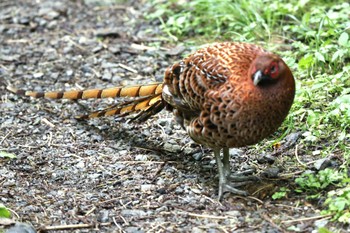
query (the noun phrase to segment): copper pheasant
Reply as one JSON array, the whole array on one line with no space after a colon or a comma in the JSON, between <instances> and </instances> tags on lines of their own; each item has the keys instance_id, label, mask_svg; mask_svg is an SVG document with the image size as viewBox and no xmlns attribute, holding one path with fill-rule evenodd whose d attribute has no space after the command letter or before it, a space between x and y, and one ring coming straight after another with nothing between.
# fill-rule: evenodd
<instances>
[{"instance_id":1,"label":"copper pheasant","mask_svg":"<svg viewBox=\"0 0 350 233\"><path fill-rule=\"evenodd\" d=\"M115 97L138 97L131 101L100 111L79 118L87 118L138 113L137 118L142 121L164 109L172 111L176 119L194 141L213 149L217 164L219 176L219 199L225 191L243 195L247 192L235 188L230 181L229 148L245 146L255 144L277 130L287 115L293 102L295 91L295 82L291 71L284 61L278 56L252 44L244 43L228 42L214 44L195 52L191 55L167 69L162 83L105 89L98 89L82 91L54 92L41 93L19 90L9 86L9 90L18 94L35 97L76 99ZM223 157L219 154L223 149Z\"/></svg>"}]
</instances>

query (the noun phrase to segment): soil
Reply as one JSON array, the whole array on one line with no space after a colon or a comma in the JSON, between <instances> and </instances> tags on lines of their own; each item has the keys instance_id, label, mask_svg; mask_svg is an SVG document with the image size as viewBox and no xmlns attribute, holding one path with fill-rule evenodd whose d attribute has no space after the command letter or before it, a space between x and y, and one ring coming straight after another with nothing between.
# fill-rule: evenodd
<instances>
[{"instance_id":1,"label":"soil","mask_svg":"<svg viewBox=\"0 0 350 233\"><path fill-rule=\"evenodd\" d=\"M10 209L15 220L33 225L38 231L53 230L60 232L233 232L284 232L288 231L315 232L320 227L337 228L327 217L321 216L317 206L298 195L275 201L270 197L281 186L290 187L289 182L299 171L297 166L288 167L294 163L295 140L287 148L288 140L278 150L266 149L265 154L253 147L231 150L233 171L254 168L261 182L243 187L252 194L248 198L226 194L221 202L217 200L218 177L212 151L193 142L173 119L173 114L163 111L142 124L136 124L124 119L109 117L78 122L74 116L115 104L116 100L112 99L75 101L24 98L6 91L5 86L9 83L19 88L38 91L102 88L124 85L161 81L166 68L194 49L179 43L169 42L166 35L161 32L158 21L150 22L144 18L153 10L147 1L126 1L122 4L105 4L101 1L64 0L60 1L5 0L0 2L0 80L3 84L0 88L0 151L16 155L15 159L0 157L0 202Z\"/></svg>"}]
</instances>

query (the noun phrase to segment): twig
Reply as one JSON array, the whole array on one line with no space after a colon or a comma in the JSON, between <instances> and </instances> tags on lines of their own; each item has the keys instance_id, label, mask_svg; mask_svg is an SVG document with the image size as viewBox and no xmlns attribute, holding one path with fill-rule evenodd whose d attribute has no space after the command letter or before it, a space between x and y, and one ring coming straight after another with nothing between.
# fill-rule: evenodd
<instances>
[{"instance_id":1,"label":"twig","mask_svg":"<svg viewBox=\"0 0 350 233\"><path fill-rule=\"evenodd\" d=\"M217 216L213 215L199 214L192 213L186 212L173 212L174 214L178 214L187 215L193 217L205 218L212 219L218 219L220 220L227 219L230 217L228 216Z\"/></svg>"},{"instance_id":2,"label":"twig","mask_svg":"<svg viewBox=\"0 0 350 233\"><path fill-rule=\"evenodd\" d=\"M19 214L18 216L17 212L10 208L6 207L6 209L10 211L12 213L18 218L16 219L20 219Z\"/></svg>"},{"instance_id":3,"label":"twig","mask_svg":"<svg viewBox=\"0 0 350 233\"><path fill-rule=\"evenodd\" d=\"M45 124L51 128L55 128L55 125L51 122L45 118L42 118L41 121L41 123Z\"/></svg>"},{"instance_id":4,"label":"twig","mask_svg":"<svg viewBox=\"0 0 350 233\"><path fill-rule=\"evenodd\" d=\"M151 183L152 183L156 180L158 176L161 172L167 163L167 161L163 162L165 163L162 163L153 176L152 181L151 179Z\"/></svg>"},{"instance_id":5,"label":"twig","mask_svg":"<svg viewBox=\"0 0 350 233\"><path fill-rule=\"evenodd\" d=\"M235 196L235 198L244 199L244 200L249 199L255 200L256 201L260 203L260 204L264 204L265 203L261 200L253 196L246 196L248 197L240 196Z\"/></svg>"},{"instance_id":6,"label":"twig","mask_svg":"<svg viewBox=\"0 0 350 233\"><path fill-rule=\"evenodd\" d=\"M276 228L278 231L283 232L287 232L284 230L273 221L269 216L265 214L261 214L261 216L262 218L270 223L272 227Z\"/></svg>"},{"instance_id":7,"label":"twig","mask_svg":"<svg viewBox=\"0 0 350 233\"><path fill-rule=\"evenodd\" d=\"M295 150L295 155L298 162L298 163L304 167L307 167L307 165L302 162L301 161L298 156L298 145L296 145Z\"/></svg>"},{"instance_id":8,"label":"twig","mask_svg":"<svg viewBox=\"0 0 350 233\"><path fill-rule=\"evenodd\" d=\"M84 215L86 216L90 215L96 208L96 206L94 206Z\"/></svg>"},{"instance_id":9,"label":"twig","mask_svg":"<svg viewBox=\"0 0 350 233\"><path fill-rule=\"evenodd\" d=\"M118 66L133 73L138 73L137 70L134 69L123 64L119 63L118 62Z\"/></svg>"},{"instance_id":10,"label":"twig","mask_svg":"<svg viewBox=\"0 0 350 233\"><path fill-rule=\"evenodd\" d=\"M116 225L120 232L124 232L121 227L117 222L114 216L112 219L115 225Z\"/></svg>"},{"instance_id":11,"label":"twig","mask_svg":"<svg viewBox=\"0 0 350 233\"><path fill-rule=\"evenodd\" d=\"M96 225L96 224L72 224L70 225L64 225L48 226L44 226L40 227L39 231L43 232L48 231L66 230L75 229L89 228L93 228L97 226ZM112 224L110 223L99 223L101 224L97 224L99 226L108 226Z\"/></svg>"},{"instance_id":12,"label":"twig","mask_svg":"<svg viewBox=\"0 0 350 233\"><path fill-rule=\"evenodd\" d=\"M0 142L0 145L4 142L7 137L13 132L11 131L9 131L2 139Z\"/></svg>"},{"instance_id":13,"label":"twig","mask_svg":"<svg viewBox=\"0 0 350 233\"><path fill-rule=\"evenodd\" d=\"M291 220L289 220L282 221L280 222L286 224L291 223L305 221L311 220L322 219L328 219L332 217L332 214L327 214L329 215L317 216L303 218Z\"/></svg>"}]
</instances>

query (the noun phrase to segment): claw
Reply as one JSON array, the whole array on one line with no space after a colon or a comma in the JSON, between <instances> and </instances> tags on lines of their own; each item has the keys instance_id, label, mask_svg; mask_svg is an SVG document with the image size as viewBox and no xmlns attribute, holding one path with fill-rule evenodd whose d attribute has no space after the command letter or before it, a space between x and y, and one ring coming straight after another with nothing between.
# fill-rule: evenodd
<instances>
[{"instance_id":1,"label":"claw","mask_svg":"<svg viewBox=\"0 0 350 233\"><path fill-rule=\"evenodd\" d=\"M218 169L219 177L219 188L218 199L221 200L222 196L225 192L229 192L237 195L246 196L249 194L245 191L236 188L253 182L259 179L256 177L251 175L247 176L248 174L252 174L255 170L253 169L234 174L231 174L230 168L229 157L229 148L223 148L223 159L221 159L220 153L220 149L216 148L215 147L214 152Z\"/></svg>"}]
</instances>

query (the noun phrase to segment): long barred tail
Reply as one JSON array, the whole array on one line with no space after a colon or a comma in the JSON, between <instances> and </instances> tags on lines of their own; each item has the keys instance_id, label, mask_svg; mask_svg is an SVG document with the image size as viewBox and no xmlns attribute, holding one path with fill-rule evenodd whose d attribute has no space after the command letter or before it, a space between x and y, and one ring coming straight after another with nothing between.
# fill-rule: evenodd
<instances>
[{"instance_id":1,"label":"long barred tail","mask_svg":"<svg viewBox=\"0 0 350 233\"><path fill-rule=\"evenodd\" d=\"M79 99L100 98L134 97L141 97L130 101L125 102L119 105L113 106L103 110L93 112L87 115L77 116L76 119L88 119L106 116L123 116L138 113L134 119L141 121L147 120L151 116L159 112L165 107L165 103L162 98L163 83L153 83L155 84L140 85L121 87L116 87L105 89L95 89L76 91L75 90L62 92L55 91L51 92L37 92L18 89L10 85L7 86L7 89L15 94L37 98L66 99L70 99L75 100Z\"/></svg>"},{"instance_id":2,"label":"long barred tail","mask_svg":"<svg viewBox=\"0 0 350 233\"><path fill-rule=\"evenodd\" d=\"M106 116L119 116L123 117L135 113L140 113L132 119L142 121L147 120L151 116L161 111L164 107L164 103L160 94L152 96L141 98L132 101L126 102L116 106L110 107L106 109L90 113L91 114L78 116L77 115L76 119L88 119Z\"/></svg>"},{"instance_id":3,"label":"long barred tail","mask_svg":"<svg viewBox=\"0 0 350 233\"><path fill-rule=\"evenodd\" d=\"M10 85L6 87L10 91L16 94L24 96L28 96L36 98L66 99L78 99L101 98L129 97L139 97L155 95L162 93L163 83L153 83L155 84L141 85L130 86L122 87L116 87L105 89L76 90L62 92L58 91L48 92L39 92L29 91L18 89Z\"/></svg>"}]
</instances>

